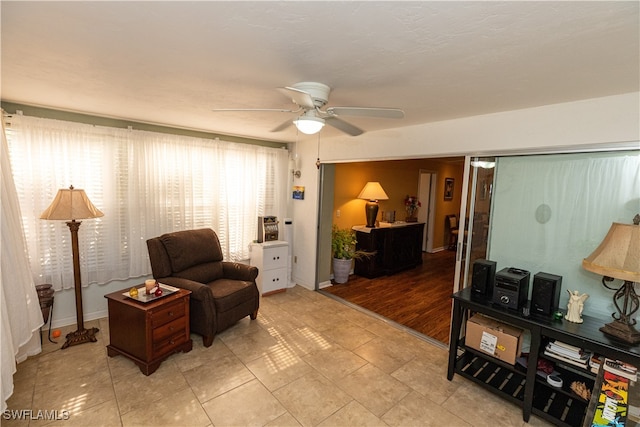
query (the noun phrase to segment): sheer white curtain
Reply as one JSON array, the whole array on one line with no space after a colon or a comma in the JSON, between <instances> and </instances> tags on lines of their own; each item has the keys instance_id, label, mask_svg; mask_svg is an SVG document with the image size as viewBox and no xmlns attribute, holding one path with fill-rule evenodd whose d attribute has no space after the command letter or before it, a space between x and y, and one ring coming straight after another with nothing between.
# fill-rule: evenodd
<instances>
[{"instance_id":1,"label":"sheer white curtain","mask_svg":"<svg viewBox=\"0 0 640 427\"><path fill-rule=\"evenodd\" d=\"M125 129L118 129L16 115L11 120L10 150L34 274L40 283L52 283L56 289L73 287L70 234L64 222L39 220L39 215L49 204L59 188L71 186L84 189L94 205L104 212L104 218L83 221L79 231L82 284L100 283L150 274L146 240L167 232L202 227L211 227L219 234L226 260L249 259L248 244L257 236L257 215L284 215L286 207L287 150L223 141Z\"/></svg>"},{"instance_id":2,"label":"sheer white curtain","mask_svg":"<svg viewBox=\"0 0 640 427\"><path fill-rule=\"evenodd\" d=\"M0 194L0 235L0 356L1 374L0 393L2 397L1 411L7 409L6 400L13 394L13 375L16 370L16 361L19 362L42 351L38 332L43 323L42 315L33 279L29 265L21 222L20 208L8 157L8 150L3 123L0 150Z\"/></svg>"},{"instance_id":3,"label":"sheer white curtain","mask_svg":"<svg viewBox=\"0 0 640 427\"><path fill-rule=\"evenodd\" d=\"M498 262L498 268L517 267L529 270L532 276L541 271L563 276L561 299L561 306L565 309L568 298L567 290L578 290L592 295L585 304L585 314L608 317L616 310L612 302L613 292L605 289L601 284L601 278L583 269L582 262L601 242L613 222L631 223L634 216L640 212L640 151L616 152L514 157L499 158L496 168L496 180L491 223L491 240L489 258Z\"/></svg>"}]
</instances>

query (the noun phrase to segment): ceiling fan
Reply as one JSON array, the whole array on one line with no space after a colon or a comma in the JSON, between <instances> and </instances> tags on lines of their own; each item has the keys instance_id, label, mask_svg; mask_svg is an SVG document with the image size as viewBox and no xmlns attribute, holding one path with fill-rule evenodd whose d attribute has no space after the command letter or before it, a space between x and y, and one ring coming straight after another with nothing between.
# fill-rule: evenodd
<instances>
[{"instance_id":1,"label":"ceiling fan","mask_svg":"<svg viewBox=\"0 0 640 427\"><path fill-rule=\"evenodd\" d=\"M276 109L216 109L212 111L266 111L292 113L301 113L295 120L287 120L270 131L275 132L283 131L294 123L300 132L307 134L314 134L320 131L325 123L347 134L354 136L362 134L363 130L341 119L342 116L350 116L399 119L404 118L404 113L401 109L370 107L328 107L323 109L327 104L331 88L325 84L314 82L301 82L289 87L277 88L281 93L290 98L292 102L298 106L296 110Z\"/></svg>"}]
</instances>

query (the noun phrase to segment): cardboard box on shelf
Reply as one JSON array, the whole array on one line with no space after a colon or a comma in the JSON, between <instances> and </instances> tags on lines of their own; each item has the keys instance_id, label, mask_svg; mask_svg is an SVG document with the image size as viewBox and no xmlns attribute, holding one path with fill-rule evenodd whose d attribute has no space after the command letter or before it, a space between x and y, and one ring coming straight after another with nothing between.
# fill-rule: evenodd
<instances>
[{"instance_id":1,"label":"cardboard box on shelf","mask_svg":"<svg viewBox=\"0 0 640 427\"><path fill-rule=\"evenodd\" d=\"M521 329L480 314L475 314L466 322L466 336L465 341L467 346L492 356L502 361L513 365L521 354L523 329Z\"/></svg>"}]
</instances>

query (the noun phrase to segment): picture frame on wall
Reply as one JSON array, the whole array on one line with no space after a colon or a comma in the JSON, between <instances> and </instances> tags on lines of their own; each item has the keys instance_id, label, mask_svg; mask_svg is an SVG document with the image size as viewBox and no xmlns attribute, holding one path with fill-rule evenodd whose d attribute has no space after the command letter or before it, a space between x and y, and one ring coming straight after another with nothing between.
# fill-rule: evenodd
<instances>
[{"instance_id":1,"label":"picture frame on wall","mask_svg":"<svg viewBox=\"0 0 640 427\"><path fill-rule=\"evenodd\" d=\"M292 197L293 199L298 200L304 200L304 196L305 188L304 186L294 186L293 188Z\"/></svg>"},{"instance_id":2,"label":"picture frame on wall","mask_svg":"<svg viewBox=\"0 0 640 427\"><path fill-rule=\"evenodd\" d=\"M445 178L444 197L445 201L449 200L453 200L454 182L454 178Z\"/></svg>"}]
</instances>

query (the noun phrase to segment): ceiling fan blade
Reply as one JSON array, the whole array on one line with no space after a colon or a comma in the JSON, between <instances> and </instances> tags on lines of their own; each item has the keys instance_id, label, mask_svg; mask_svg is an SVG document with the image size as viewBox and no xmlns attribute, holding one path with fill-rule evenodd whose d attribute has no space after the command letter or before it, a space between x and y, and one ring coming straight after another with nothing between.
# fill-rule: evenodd
<instances>
[{"instance_id":1,"label":"ceiling fan blade","mask_svg":"<svg viewBox=\"0 0 640 427\"><path fill-rule=\"evenodd\" d=\"M210 111L217 112L275 112L292 113L296 113L302 110L300 109L295 110L279 109L272 109L250 108L245 109L241 108L225 108L223 109L213 109Z\"/></svg>"},{"instance_id":2,"label":"ceiling fan blade","mask_svg":"<svg viewBox=\"0 0 640 427\"><path fill-rule=\"evenodd\" d=\"M286 96L290 98L294 103L306 109L314 109L315 105L312 96L308 93L299 89L291 87L282 87L277 89Z\"/></svg>"},{"instance_id":3,"label":"ceiling fan blade","mask_svg":"<svg viewBox=\"0 0 640 427\"><path fill-rule=\"evenodd\" d=\"M404 111L399 109L390 108L346 107L331 107L327 109L327 113L333 115L341 116L345 115L352 116L371 117L382 118L390 118L399 119L404 118Z\"/></svg>"},{"instance_id":4,"label":"ceiling fan blade","mask_svg":"<svg viewBox=\"0 0 640 427\"><path fill-rule=\"evenodd\" d=\"M279 132L284 130L291 126L293 124L293 120L290 119L284 122L272 129L271 128L271 132Z\"/></svg>"},{"instance_id":5,"label":"ceiling fan blade","mask_svg":"<svg viewBox=\"0 0 640 427\"><path fill-rule=\"evenodd\" d=\"M328 117L324 119L326 124L331 126L339 130L352 136L356 136L360 135L364 133L364 131L355 126L348 123L336 117Z\"/></svg>"}]
</instances>

